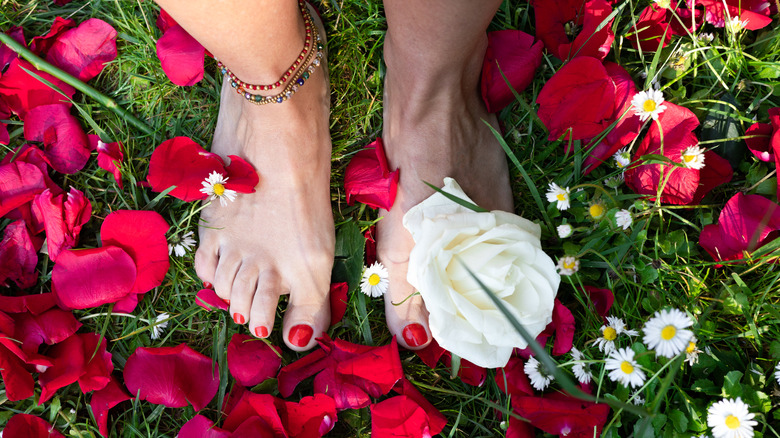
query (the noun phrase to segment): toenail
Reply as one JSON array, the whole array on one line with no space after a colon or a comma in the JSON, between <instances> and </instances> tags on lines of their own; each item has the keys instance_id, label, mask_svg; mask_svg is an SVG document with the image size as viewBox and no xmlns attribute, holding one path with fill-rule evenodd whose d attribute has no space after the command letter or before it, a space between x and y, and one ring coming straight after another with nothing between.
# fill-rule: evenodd
<instances>
[{"instance_id":1,"label":"toenail","mask_svg":"<svg viewBox=\"0 0 780 438\"><path fill-rule=\"evenodd\" d=\"M213 285L211 283L207 282L203 282L203 288L208 289L213 289Z\"/></svg>"},{"instance_id":2,"label":"toenail","mask_svg":"<svg viewBox=\"0 0 780 438\"><path fill-rule=\"evenodd\" d=\"M267 337L269 333L267 328L263 326L259 326L254 329L254 331L256 336L261 338L265 338Z\"/></svg>"},{"instance_id":3,"label":"toenail","mask_svg":"<svg viewBox=\"0 0 780 438\"><path fill-rule=\"evenodd\" d=\"M291 328L288 335L289 342L294 345L300 347L305 347L310 341L313 333L313 329L309 326L304 324L300 324Z\"/></svg>"},{"instance_id":4,"label":"toenail","mask_svg":"<svg viewBox=\"0 0 780 438\"><path fill-rule=\"evenodd\" d=\"M244 316L239 313L234 313L233 315L233 319L236 324L244 324L245 320Z\"/></svg>"},{"instance_id":5,"label":"toenail","mask_svg":"<svg viewBox=\"0 0 780 438\"><path fill-rule=\"evenodd\" d=\"M420 346L424 344L428 341L428 337L427 333L425 329L422 325L417 323L407 325L403 330L402 333L404 339L408 345L412 347L416 347Z\"/></svg>"}]
</instances>

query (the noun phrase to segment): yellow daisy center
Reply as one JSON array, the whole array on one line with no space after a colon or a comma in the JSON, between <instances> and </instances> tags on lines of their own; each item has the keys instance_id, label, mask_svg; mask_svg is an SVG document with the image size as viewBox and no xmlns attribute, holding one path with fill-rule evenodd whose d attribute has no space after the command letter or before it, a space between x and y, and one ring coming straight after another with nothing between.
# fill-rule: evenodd
<instances>
[{"instance_id":1,"label":"yellow daisy center","mask_svg":"<svg viewBox=\"0 0 780 438\"><path fill-rule=\"evenodd\" d=\"M662 329L661 334L661 338L667 341L668 341L674 338L677 330L675 326L671 325L667 325Z\"/></svg>"},{"instance_id":2,"label":"yellow daisy center","mask_svg":"<svg viewBox=\"0 0 780 438\"><path fill-rule=\"evenodd\" d=\"M696 349L696 344L693 342L689 342L689 344L687 348L686 349L686 353L688 354L692 354Z\"/></svg>"},{"instance_id":3,"label":"yellow daisy center","mask_svg":"<svg viewBox=\"0 0 780 438\"><path fill-rule=\"evenodd\" d=\"M556 198L560 201L565 201L566 199L566 195L564 193L560 193L556 195Z\"/></svg>"},{"instance_id":4,"label":"yellow daisy center","mask_svg":"<svg viewBox=\"0 0 780 438\"><path fill-rule=\"evenodd\" d=\"M730 415L725 419L725 423L728 428L732 430L737 429L740 425L740 421L737 417L733 415Z\"/></svg>"},{"instance_id":5,"label":"yellow daisy center","mask_svg":"<svg viewBox=\"0 0 780 438\"><path fill-rule=\"evenodd\" d=\"M563 267L566 269L571 270L575 268L576 266L576 261L567 262L569 261L563 263Z\"/></svg>"},{"instance_id":6,"label":"yellow daisy center","mask_svg":"<svg viewBox=\"0 0 780 438\"><path fill-rule=\"evenodd\" d=\"M686 163L690 163L690 162L695 160L697 156L696 154L685 154L683 155L683 159Z\"/></svg>"},{"instance_id":7,"label":"yellow daisy center","mask_svg":"<svg viewBox=\"0 0 780 438\"><path fill-rule=\"evenodd\" d=\"M651 99L647 99L643 104L643 110L646 112L651 112L655 110L657 105L656 105L655 101Z\"/></svg>"},{"instance_id":8,"label":"yellow daisy center","mask_svg":"<svg viewBox=\"0 0 780 438\"><path fill-rule=\"evenodd\" d=\"M603 215L605 211L604 207L600 204L595 204L590 206L589 210L590 214L593 218L599 218Z\"/></svg>"},{"instance_id":9,"label":"yellow daisy center","mask_svg":"<svg viewBox=\"0 0 780 438\"><path fill-rule=\"evenodd\" d=\"M216 196L223 196L225 191L225 187L222 183L217 183L213 185L213 191Z\"/></svg>"},{"instance_id":10,"label":"yellow daisy center","mask_svg":"<svg viewBox=\"0 0 780 438\"><path fill-rule=\"evenodd\" d=\"M606 327L603 331L603 338L607 340L608 341L613 341L615 340L617 336L617 330L611 327Z\"/></svg>"},{"instance_id":11,"label":"yellow daisy center","mask_svg":"<svg viewBox=\"0 0 780 438\"><path fill-rule=\"evenodd\" d=\"M627 361L623 361L620 367L621 371L625 373L625 374L629 374L633 373L634 369L634 367L631 363Z\"/></svg>"},{"instance_id":12,"label":"yellow daisy center","mask_svg":"<svg viewBox=\"0 0 780 438\"><path fill-rule=\"evenodd\" d=\"M379 275L375 273L369 276L368 281L369 285L374 286L378 285L380 283L381 279Z\"/></svg>"}]
</instances>

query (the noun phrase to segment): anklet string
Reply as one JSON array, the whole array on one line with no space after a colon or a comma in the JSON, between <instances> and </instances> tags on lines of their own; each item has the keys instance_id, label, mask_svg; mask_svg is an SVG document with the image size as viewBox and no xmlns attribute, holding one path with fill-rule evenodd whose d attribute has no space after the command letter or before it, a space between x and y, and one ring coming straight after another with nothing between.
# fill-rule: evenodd
<instances>
[{"instance_id":1,"label":"anklet string","mask_svg":"<svg viewBox=\"0 0 780 438\"><path fill-rule=\"evenodd\" d=\"M240 94L254 104L261 105L272 103L282 103L292 97L321 63L324 47L318 31L304 1L299 0L299 5L304 21L306 34L303 49L297 58L277 82L267 85L254 85L242 81L221 62L217 59L217 65L221 73L229 78L231 86ZM250 91L262 91L275 89L286 84L279 94L264 96ZM311 49L313 41L316 50Z\"/></svg>"}]
</instances>

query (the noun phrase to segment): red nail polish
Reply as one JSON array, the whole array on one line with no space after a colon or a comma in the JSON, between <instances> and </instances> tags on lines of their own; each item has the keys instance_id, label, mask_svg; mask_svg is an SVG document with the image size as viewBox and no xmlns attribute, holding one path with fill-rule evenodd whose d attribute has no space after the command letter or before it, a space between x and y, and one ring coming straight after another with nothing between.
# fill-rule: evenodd
<instances>
[{"instance_id":1,"label":"red nail polish","mask_svg":"<svg viewBox=\"0 0 780 438\"><path fill-rule=\"evenodd\" d=\"M256 336L261 338L265 338L267 337L269 333L267 328L263 326L257 326L254 331Z\"/></svg>"},{"instance_id":2,"label":"red nail polish","mask_svg":"<svg viewBox=\"0 0 780 438\"><path fill-rule=\"evenodd\" d=\"M239 313L234 313L233 315L233 319L236 324L243 324L245 323L245 319L244 316Z\"/></svg>"},{"instance_id":3,"label":"red nail polish","mask_svg":"<svg viewBox=\"0 0 780 438\"><path fill-rule=\"evenodd\" d=\"M213 289L213 285L211 283L207 282L203 282L203 288L208 289Z\"/></svg>"},{"instance_id":4,"label":"red nail polish","mask_svg":"<svg viewBox=\"0 0 780 438\"><path fill-rule=\"evenodd\" d=\"M288 335L288 338L291 344L300 347L304 347L309 344L313 333L313 329L309 326L304 324L300 324L291 328Z\"/></svg>"},{"instance_id":5,"label":"red nail polish","mask_svg":"<svg viewBox=\"0 0 780 438\"><path fill-rule=\"evenodd\" d=\"M412 347L416 347L420 346L424 344L428 341L428 337L427 333L425 329L422 325L417 323L407 325L403 330L402 333L404 339L408 345Z\"/></svg>"}]
</instances>

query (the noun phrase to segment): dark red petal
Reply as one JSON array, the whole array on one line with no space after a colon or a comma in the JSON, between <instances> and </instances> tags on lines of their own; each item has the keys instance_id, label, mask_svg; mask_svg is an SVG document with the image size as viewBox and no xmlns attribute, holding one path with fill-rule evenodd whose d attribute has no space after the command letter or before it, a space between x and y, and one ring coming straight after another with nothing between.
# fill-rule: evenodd
<instances>
[{"instance_id":1,"label":"dark red petal","mask_svg":"<svg viewBox=\"0 0 780 438\"><path fill-rule=\"evenodd\" d=\"M0 164L6 164L11 163L12 157L14 162L23 162L37 166L40 170L43 176L46 186L56 195L64 191L50 178L49 173L50 168L42 151L38 148L30 144L25 144L10 152L5 156Z\"/></svg>"},{"instance_id":2,"label":"dark red petal","mask_svg":"<svg viewBox=\"0 0 780 438\"><path fill-rule=\"evenodd\" d=\"M229 155L230 163L225 169L228 179L224 187L240 193L254 193L256 187L259 182L259 177L253 166L245 160L235 155Z\"/></svg>"},{"instance_id":3,"label":"dark red petal","mask_svg":"<svg viewBox=\"0 0 780 438\"><path fill-rule=\"evenodd\" d=\"M665 47L671 40L673 33L674 33L667 19L667 9L659 7L657 4L651 4L642 11L635 25L631 30L629 36L631 43L635 49L639 50L640 46L643 52L654 52L661 48Z\"/></svg>"},{"instance_id":4,"label":"dark red petal","mask_svg":"<svg viewBox=\"0 0 780 438\"><path fill-rule=\"evenodd\" d=\"M46 57L48 61L81 80L86 82L99 74L107 63L113 61L117 55L116 40L117 32L111 25L97 18L92 18L85 21L78 26L63 33L50 48Z\"/></svg>"},{"instance_id":5,"label":"dark red petal","mask_svg":"<svg viewBox=\"0 0 780 438\"><path fill-rule=\"evenodd\" d=\"M242 334L234 334L228 346L227 353L228 366L231 374L242 386L253 386L277 375L281 365L281 348L268 346L264 341Z\"/></svg>"},{"instance_id":6,"label":"dark red petal","mask_svg":"<svg viewBox=\"0 0 780 438\"><path fill-rule=\"evenodd\" d=\"M161 284L169 268L168 244L165 235L170 227L160 214L153 211L120 210L107 215L101 227L101 238L103 245L112 245L122 248L132 257L136 266L137 278L132 292L138 294L147 292Z\"/></svg>"},{"instance_id":7,"label":"dark red petal","mask_svg":"<svg viewBox=\"0 0 780 438\"><path fill-rule=\"evenodd\" d=\"M749 150L760 160L765 162L774 161L774 152L770 142L773 132L773 128L771 124L765 123L755 123L748 128L745 133L746 136L760 136L753 138L746 138L745 141Z\"/></svg>"},{"instance_id":8,"label":"dark red petal","mask_svg":"<svg viewBox=\"0 0 780 438\"><path fill-rule=\"evenodd\" d=\"M0 43L0 71L4 70L13 60L18 58L18 54L9 48L4 44ZM26 46L26 44L23 32L23 28L19 26L12 26L6 33L23 46ZM2 105L1 98L0 100L0 108Z\"/></svg>"},{"instance_id":9,"label":"dark red petal","mask_svg":"<svg viewBox=\"0 0 780 438\"><path fill-rule=\"evenodd\" d=\"M227 311L229 307L227 303L217 296L216 292L210 289L201 289L197 294L195 300L196 304L204 308L209 311L216 309Z\"/></svg>"},{"instance_id":10,"label":"dark red petal","mask_svg":"<svg viewBox=\"0 0 780 438\"><path fill-rule=\"evenodd\" d=\"M50 48L56 41L58 37L68 30L76 26L76 21L72 19L65 19L61 17L56 17L48 33L43 36L37 36L32 39L30 45L30 50L39 56L44 57Z\"/></svg>"},{"instance_id":11,"label":"dark red petal","mask_svg":"<svg viewBox=\"0 0 780 438\"><path fill-rule=\"evenodd\" d=\"M56 302L53 293L36 294L17 296L8 296L0 295L0 311L8 313L20 313L29 311L32 315L38 315L55 306Z\"/></svg>"},{"instance_id":12,"label":"dark red petal","mask_svg":"<svg viewBox=\"0 0 780 438\"><path fill-rule=\"evenodd\" d=\"M711 226L706 227L701 234L705 237L700 238L700 244L717 260L725 260L742 258L742 251L752 252L770 240L774 231L780 230L780 207L770 200L758 195L746 195L738 193L726 203L719 216L718 223L719 233L715 233Z\"/></svg>"},{"instance_id":13,"label":"dark red petal","mask_svg":"<svg viewBox=\"0 0 780 438\"><path fill-rule=\"evenodd\" d=\"M714 152L710 151L704 152L705 162L705 167L699 171L699 184L693 197L692 204L699 204L706 195L714 188L718 186L729 182L732 178L733 174L733 170L728 160L721 157Z\"/></svg>"},{"instance_id":14,"label":"dark red petal","mask_svg":"<svg viewBox=\"0 0 780 438\"><path fill-rule=\"evenodd\" d=\"M403 371L395 337L390 344L375 348L346 360L339 360L335 368L337 374L349 378L357 385L374 397L387 394L403 376ZM336 347L340 348L344 341L336 340Z\"/></svg>"},{"instance_id":15,"label":"dark red petal","mask_svg":"<svg viewBox=\"0 0 780 438\"><path fill-rule=\"evenodd\" d=\"M106 349L106 339L95 333L78 334L83 340L84 357L86 365L84 371L78 380L79 386L84 394L91 391L103 389L110 382L113 369L111 354Z\"/></svg>"},{"instance_id":16,"label":"dark red petal","mask_svg":"<svg viewBox=\"0 0 780 438\"><path fill-rule=\"evenodd\" d=\"M511 357L506 366L496 372L495 380L500 390L509 395L515 396L528 395L533 395L534 391L527 376L524 371L524 363L522 359L517 357Z\"/></svg>"},{"instance_id":17,"label":"dark red petal","mask_svg":"<svg viewBox=\"0 0 780 438\"><path fill-rule=\"evenodd\" d=\"M8 422L3 430L3 436L7 438L66 438L50 424L41 418L27 414L15 414Z\"/></svg>"},{"instance_id":18,"label":"dark red petal","mask_svg":"<svg viewBox=\"0 0 780 438\"><path fill-rule=\"evenodd\" d=\"M165 33L170 27L178 25L178 24L165 10L161 8L160 13L156 21L157 26L162 33Z\"/></svg>"},{"instance_id":19,"label":"dark red petal","mask_svg":"<svg viewBox=\"0 0 780 438\"><path fill-rule=\"evenodd\" d=\"M610 412L609 406L605 404L597 404L581 401L564 395L559 397L552 395L546 397L512 397L512 404L517 414L530 420L531 425L551 434L560 435L577 436L582 433L588 433L584 436L599 436Z\"/></svg>"},{"instance_id":20,"label":"dark red petal","mask_svg":"<svg viewBox=\"0 0 780 438\"><path fill-rule=\"evenodd\" d=\"M34 395L34 381L30 373L25 369L24 364L18 357L4 346L0 344L0 372L5 388L6 397L11 401L17 401L29 398Z\"/></svg>"},{"instance_id":21,"label":"dark red petal","mask_svg":"<svg viewBox=\"0 0 780 438\"><path fill-rule=\"evenodd\" d=\"M61 388L76 382L84 372L86 366L84 350L84 341L79 335L75 335L68 338L64 341L55 345L48 353L54 364L39 375L38 382L42 389L39 404L47 401Z\"/></svg>"},{"instance_id":22,"label":"dark red petal","mask_svg":"<svg viewBox=\"0 0 780 438\"><path fill-rule=\"evenodd\" d=\"M120 164L123 160L124 156L122 146L119 142L104 143L96 136L90 135L90 144L94 142L98 155L97 159L99 167L109 172L113 175L116 182L119 188L123 189L123 184Z\"/></svg>"},{"instance_id":23,"label":"dark red petal","mask_svg":"<svg viewBox=\"0 0 780 438\"><path fill-rule=\"evenodd\" d=\"M464 383L477 387L481 387L485 382L487 375L486 369L480 366L476 365L469 361L461 358L460 367L458 371L458 375ZM442 363L447 368L451 368L451 353L446 350L442 358Z\"/></svg>"},{"instance_id":24,"label":"dark red petal","mask_svg":"<svg viewBox=\"0 0 780 438\"><path fill-rule=\"evenodd\" d=\"M219 372L217 364L207 357L193 350L185 344L174 347L146 348L141 346L128 358L124 371L125 383L132 395L140 394L140 399L156 404L160 404L170 407L183 407L191 403L196 411L201 410L212 400L218 389L219 383Z\"/></svg>"},{"instance_id":25,"label":"dark red petal","mask_svg":"<svg viewBox=\"0 0 780 438\"><path fill-rule=\"evenodd\" d=\"M776 169L780 169L780 107L768 109L770 123L773 129L773 133L770 142L774 156L776 167ZM780 178L778 178L778 190L780 187ZM780 200L780 189L777 194Z\"/></svg>"},{"instance_id":26,"label":"dark red petal","mask_svg":"<svg viewBox=\"0 0 780 438\"><path fill-rule=\"evenodd\" d=\"M54 197L48 188L34 199L33 210L38 216L43 218L44 225L46 232L48 253L50 258L56 262L58 256L62 250L71 249L76 245L82 227L89 219L91 215L91 203L86 198L83 193L71 187L67 198L63 193Z\"/></svg>"},{"instance_id":27,"label":"dark red petal","mask_svg":"<svg viewBox=\"0 0 780 438\"><path fill-rule=\"evenodd\" d=\"M590 0L583 5L581 11L577 14L582 14L578 22L582 22L582 29L571 44L567 43L561 44L558 48L557 56L561 59L570 59L574 57L587 56L603 60L608 53L614 39L614 34L612 31L612 19L607 24L597 31L597 29L608 16L612 13L612 9L609 3L604 0Z\"/></svg>"},{"instance_id":28,"label":"dark red petal","mask_svg":"<svg viewBox=\"0 0 780 438\"><path fill-rule=\"evenodd\" d=\"M23 221L19 220L8 225L4 232L2 241L0 243L0 285L5 285L10 281L15 282L20 288L25 289L33 286L37 283L38 277L36 270L38 259L37 251L27 228Z\"/></svg>"},{"instance_id":29,"label":"dark red petal","mask_svg":"<svg viewBox=\"0 0 780 438\"><path fill-rule=\"evenodd\" d=\"M376 394L376 386L369 384L355 384L356 379L345 378L337 373L332 366L321 371L314 379L314 389L315 393L322 393L328 395L334 399L337 410L354 409L358 409L366 407L370 404L370 395L367 391L366 387L373 389Z\"/></svg>"},{"instance_id":30,"label":"dark red petal","mask_svg":"<svg viewBox=\"0 0 780 438\"><path fill-rule=\"evenodd\" d=\"M537 98L539 106L538 115L550 132L549 139L555 140L571 129L570 138L575 140L593 137L603 131L614 111L615 103L615 86L601 62L592 57L579 57L562 66L544 85Z\"/></svg>"},{"instance_id":31,"label":"dark red petal","mask_svg":"<svg viewBox=\"0 0 780 438\"><path fill-rule=\"evenodd\" d=\"M0 165L0 217L17 208L33 200L36 195L42 192L46 189L44 177L40 169L35 165L19 161L7 164Z\"/></svg>"},{"instance_id":32,"label":"dark red petal","mask_svg":"<svg viewBox=\"0 0 780 438\"><path fill-rule=\"evenodd\" d=\"M537 38L541 39L550 53L562 60L570 59L576 56L584 56L595 57L602 61L607 54L614 38L612 30L611 21L598 32L595 31L601 23L612 11L609 3L603 0L594 0L588 1L578 0L531 1L534 7ZM566 27L572 28L580 27L581 29L572 43Z\"/></svg>"},{"instance_id":33,"label":"dark red petal","mask_svg":"<svg viewBox=\"0 0 780 438\"><path fill-rule=\"evenodd\" d=\"M178 438L231 438L231 433L215 426L213 422L206 417L200 415L196 415L181 428L178 434Z\"/></svg>"},{"instance_id":34,"label":"dark red petal","mask_svg":"<svg viewBox=\"0 0 780 438\"><path fill-rule=\"evenodd\" d=\"M570 310L556 298L552 318L552 323L555 329L555 339L552 352L553 355L560 355L568 353L572 347L575 330L575 320Z\"/></svg>"},{"instance_id":35,"label":"dark red petal","mask_svg":"<svg viewBox=\"0 0 780 438\"><path fill-rule=\"evenodd\" d=\"M432 436L439 435L447 423L446 417L424 397L416 387L405 378L403 378L394 388L395 391L410 398L418 404L425 411L428 416L428 420L430 427L430 432Z\"/></svg>"},{"instance_id":36,"label":"dark red petal","mask_svg":"<svg viewBox=\"0 0 780 438\"><path fill-rule=\"evenodd\" d=\"M278 388L281 395L286 398L291 396L296 387L301 381L318 373L330 365L327 359L328 353L322 349L318 349L282 368L278 375Z\"/></svg>"},{"instance_id":37,"label":"dark red petal","mask_svg":"<svg viewBox=\"0 0 780 438\"><path fill-rule=\"evenodd\" d=\"M164 142L155 149L150 158L148 180L153 191L161 192L172 186L177 187L168 194L174 197L187 202L206 199L207 195L201 192L202 184L212 172L226 173L222 160L218 155L207 152L198 144L187 137L177 137Z\"/></svg>"},{"instance_id":38,"label":"dark red petal","mask_svg":"<svg viewBox=\"0 0 780 438\"><path fill-rule=\"evenodd\" d=\"M446 351L442 348L439 345L435 339L433 339L430 344L426 347L420 350L416 350L415 352L422 361L431 368L436 368L439 361Z\"/></svg>"},{"instance_id":39,"label":"dark red petal","mask_svg":"<svg viewBox=\"0 0 780 438\"><path fill-rule=\"evenodd\" d=\"M191 86L203 79L205 48L192 37L179 25L175 25L166 30L162 36L157 42L157 55L161 62L163 71L174 84L182 86Z\"/></svg>"},{"instance_id":40,"label":"dark red petal","mask_svg":"<svg viewBox=\"0 0 780 438\"><path fill-rule=\"evenodd\" d=\"M389 211L395 199L399 175L399 170L390 172L385 155L381 138L379 138L368 145L362 150L355 154L346 169L344 184L347 197L347 201L350 205L356 201L363 203L373 208L383 208Z\"/></svg>"},{"instance_id":41,"label":"dark red petal","mask_svg":"<svg viewBox=\"0 0 780 438\"><path fill-rule=\"evenodd\" d=\"M536 44L533 36L517 30L503 30L488 33L488 44L483 65L481 79L481 94L489 113L498 112L516 99L506 82L510 83L516 92L520 93L530 84L538 67L541 63L543 44L540 40Z\"/></svg>"},{"instance_id":42,"label":"dark red petal","mask_svg":"<svg viewBox=\"0 0 780 438\"><path fill-rule=\"evenodd\" d=\"M75 333L83 325L76 320L72 312L59 309L60 308L52 308L36 316L29 313L23 313L15 315L16 327L14 338L21 343L22 349L28 353L36 353L40 345L44 343L51 345L62 342Z\"/></svg>"},{"instance_id":43,"label":"dark red petal","mask_svg":"<svg viewBox=\"0 0 780 438\"><path fill-rule=\"evenodd\" d=\"M7 130L6 124L0 123L0 144L4 145L8 145L10 142L10 136Z\"/></svg>"},{"instance_id":44,"label":"dark red petal","mask_svg":"<svg viewBox=\"0 0 780 438\"><path fill-rule=\"evenodd\" d=\"M330 292L329 296L330 300L331 318L330 327L341 321L346 311L348 298L349 285L345 282L341 282L339 283L332 283L330 287Z\"/></svg>"},{"instance_id":45,"label":"dark red petal","mask_svg":"<svg viewBox=\"0 0 780 438\"><path fill-rule=\"evenodd\" d=\"M52 273L52 288L59 306L64 309L84 309L118 301L132 292L136 277L136 268L132 258L121 248L113 246L105 246L100 248L63 251L59 256Z\"/></svg>"},{"instance_id":46,"label":"dark red petal","mask_svg":"<svg viewBox=\"0 0 780 438\"><path fill-rule=\"evenodd\" d=\"M370 266L377 261L376 254L376 241L374 237L376 230L376 226L372 225L364 234L366 240L365 247L365 262L366 266Z\"/></svg>"},{"instance_id":47,"label":"dark red petal","mask_svg":"<svg viewBox=\"0 0 780 438\"><path fill-rule=\"evenodd\" d=\"M26 61L16 59L11 62L9 69L0 77L0 97L7 105L13 113L25 121L27 112L31 109L41 105L60 104L71 105L68 98L72 98L75 92L74 88L51 75L38 70ZM27 72L31 72L52 84L64 93L64 95L51 88Z\"/></svg>"},{"instance_id":48,"label":"dark red petal","mask_svg":"<svg viewBox=\"0 0 780 438\"><path fill-rule=\"evenodd\" d=\"M122 299L116 302L113 309L114 312L125 313L132 313L137 306L139 301L139 297L142 297L142 294L131 293Z\"/></svg>"},{"instance_id":49,"label":"dark red petal","mask_svg":"<svg viewBox=\"0 0 780 438\"><path fill-rule=\"evenodd\" d=\"M399 395L370 406L372 429L371 438L420 437L431 437L432 434L428 416L424 409L410 397L403 395Z\"/></svg>"},{"instance_id":50,"label":"dark red petal","mask_svg":"<svg viewBox=\"0 0 780 438\"><path fill-rule=\"evenodd\" d=\"M228 415L223 424L223 428L233 432L233 437L267 437L271 438L288 436L277 411L277 398L267 394L256 394L245 390Z\"/></svg>"},{"instance_id":51,"label":"dark red petal","mask_svg":"<svg viewBox=\"0 0 780 438\"><path fill-rule=\"evenodd\" d=\"M314 396L308 396L301 399L299 403L283 401L282 403L276 402L281 420L285 427L286 431L290 437L303 438L317 438L321 437L330 431L334 426L337 420L337 413L334 400L329 396L322 394L314 394Z\"/></svg>"},{"instance_id":52,"label":"dark red petal","mask_svg":"<svg viewBox=\"0 0 780 438\"><path fill-rule=\"evenodd\" d=\"M25 118L24 131L25 138L30 141L44 142L44 156L53 169L61 173L72 174L78 172L84 167L90 156L88 139L75 117L70 114L68 105L61 104L39 105L28 111Z\"/></svg>"},{"instance_id":53,"label":"dark red petal","mask_svg":"<svg viewBox=\"0 0 780 438\"><path fill-rule=\"evenodd\" d=\"M602 289L591 286L584 286L584 291L588 296L595 310L600 316L605 317L607 316L614 302L614 295L610 289Z\"/></svg>"},{"instance_id":54,"label":"dark red petal","mask_svg":"<svg viewBox=\"0 0 780 438\"><path fill-rule=\"evenodd\" d=\"M118 404L131 398L123 388L112 375L107 385L103 388L94 392L90 402L90 406L98 426L100 434L105 437L109 437L108 422L108 411Z\"/></svg>"}]
</instances>

